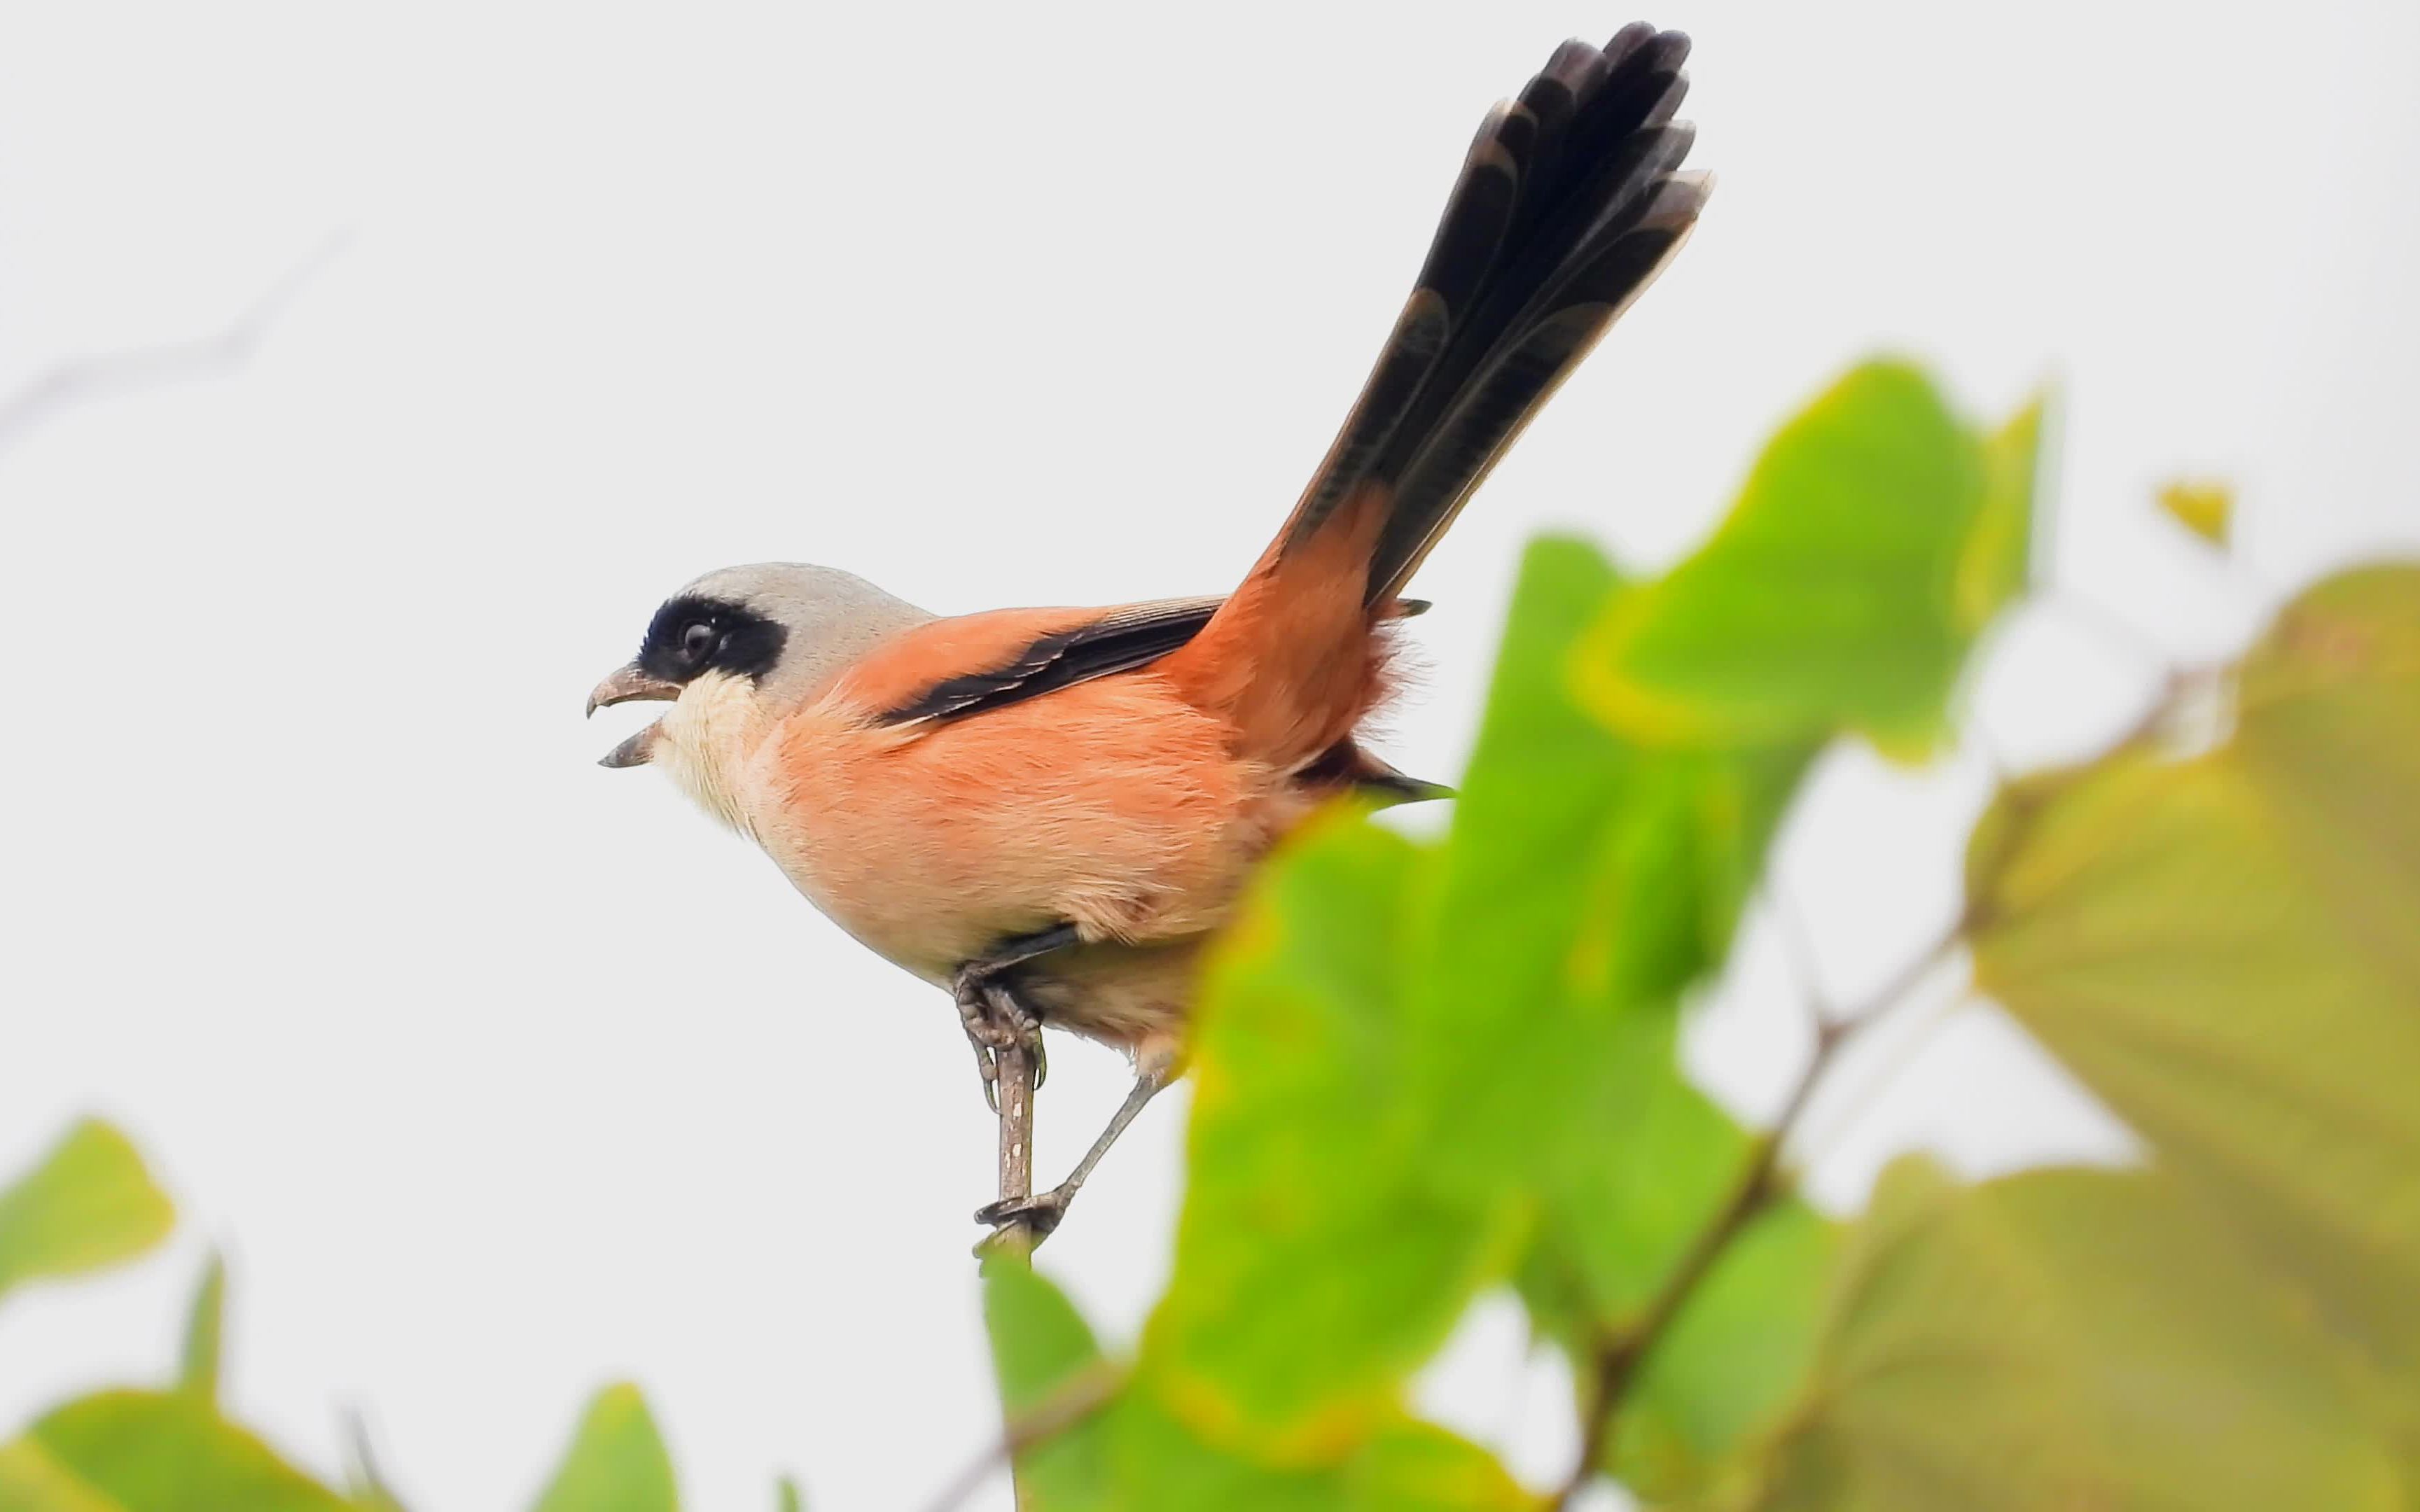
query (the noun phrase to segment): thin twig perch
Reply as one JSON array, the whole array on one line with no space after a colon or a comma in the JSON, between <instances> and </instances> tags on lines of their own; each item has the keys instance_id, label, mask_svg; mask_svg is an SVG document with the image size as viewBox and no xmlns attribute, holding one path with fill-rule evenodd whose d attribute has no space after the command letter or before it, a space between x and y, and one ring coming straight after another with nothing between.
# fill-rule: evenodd
<instances>
[{"instance_id":1,"label":"thin twig perch","mask_svg":"<svg viewBox=\"0 0 2420 1512\"><path fill-rule=\"evenodd\" d=\"M1027 1046L1020 1044L996 1052L999 1137L999 1197L1001 1202L1022 1203L1032 1196L1036 1057ZM1022 1260L1030 1257L1037 1237L1031 1224L1021 1219L1003 1226L986 1242L987 1252L1007 1254Z\"/></svg>"}]
</instances>

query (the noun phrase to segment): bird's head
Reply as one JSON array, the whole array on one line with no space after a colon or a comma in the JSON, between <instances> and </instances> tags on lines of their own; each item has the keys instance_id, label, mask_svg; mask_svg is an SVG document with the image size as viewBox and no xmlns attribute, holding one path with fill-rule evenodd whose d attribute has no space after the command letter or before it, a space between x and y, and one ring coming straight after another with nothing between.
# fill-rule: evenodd
<instances>
[{"instance_id":1,"label":"bird's head","mask_svg":"<svg viewBox=\"0 0 2420 1512\"><path fill-rule=\"evenodd\" d=\"M721 569L693 580L662 603L652 617L635 657L601 681L588 697L588 713L623 702L674 702L675 709L615 747L599 764L613 768L645 764L665 755L667 746L702 745L738 725L755 725L794 706L882 639L933 617L849 573L804 563L764 563Z\"/></svg>"}]
</instances>

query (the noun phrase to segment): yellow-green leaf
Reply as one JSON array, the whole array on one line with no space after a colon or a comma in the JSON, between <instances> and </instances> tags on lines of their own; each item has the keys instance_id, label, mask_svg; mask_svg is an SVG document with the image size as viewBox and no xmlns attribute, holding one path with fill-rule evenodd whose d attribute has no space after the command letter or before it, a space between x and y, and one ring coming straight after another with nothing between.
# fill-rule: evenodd
<instances>
[{"instance_id":1,"label":"yellow-green leaf","mask_svg":"<svg viewBox=\"0 0 2420 1512\"><path fill-rule=\"evenodd\" d=\"M0 1445L0 1512L123 1512L123 1508L81 1479L31 1439Z\"/></svg>"},{"instance_id":2,"label":"yellow-green leaf","mask_svg":"<svg viewBox=\"0 0 2420 1512\"><path fill-rule=\"evenodd\" d=\"M2229 540L2234 504L2234 491L2225 483L2203 480L2178 480L2162 486L2157 496L2160 508L2181 526L2211 544L2225 548Z\"/></svg>"},{"instance_id":3,"label":"yellow-green leaf","mask_svg":"<svg viewBox=\"0 0 2420 1512\"><path fill-rule=\"evenodd\" d=\"M95 1119L79 1122L37 1165L0 1194L0 1297L20 1282L94 1270L138 1256L164 1237L174 1223L173 1206L149 1176L133 1146L113 1127Z\"/></svg>"},{"instance_id":4,"label":"yellow-green leaf","mask_svg":"<svg viewBox=\"0 0 2420 1512\"><path fill-rule=\"evenodd\" d=\"M1958 561L1954 595L1956 629L1969 638L1980 631L2029 583L2036 502L2042 490L2043 438L2048 398L2038 396L1983 441L1986 489Z\"/></svg>"},{"instance_id":5,"label":"yellow-green leaf","mask_svg":"<svg viewBox=\"0 0 2420 1512\"><path fill-rule=\"evenodd\" d=\"M1539 1512L1539 1504L1488 1452L1441 1428L1390 1412L1373 1424L1363 1443L1333 1464L1271 1464L1202 1440L1145 1389L1124 1399L1115 1422L1116 1512Z\"/></svg>"},{"instance_id":6,"label":"yellow-green leaf","mask_svg":"<svg viewBox=\"0 0 2420 1512\"><path fill-rule=\"evenodd\" d=\"M213 1251L207 1262L190 1304L180 1360L178 1382L181 1389L208 1403L216 1401L222 1368L225 1270L223 1257Z\"/></svg>"},{"instance_id":7,"label":"yellow-green leaf","mask_svg":"<svg viewBox=\"0 0 2420 1512\"><path fill-rule=\"evenodd\" d=\"M28 1491L24 1507L49 1512L345 1512L350 1504L284 1461L256 1436L222 1419L209 1403L187 1393L117 1390L78 1399L45 1415L29 1429L24 1441L0 1457L0 1505L18 1512L8 1499L21 1483L48 1488L38 1495ZM56 1500L70 1487L85 1501Z\"/></svg>"},{"instance_id":8,"label":"yellow-green leaf","mask_svg":"<svg viewBox=\"0 0 2420 1512\"><path fill-rule=\"evenodd\" d=\"M676 1512L678 1502L673 1468L661 1438L637 1387L625 1383L607 1387L593 1398L561 1463L535 1505L535 1512Z\"/></svg>"},{"instance_id":9,"label":"yellow-green leaf","mask_svg":"<svg viewBox=\"0 0 2420 1512\"><path fill-rule=\"evenodd\" d=\"M2030 779L2006 793L1979 830L1970 858L1970 888L1983 922L1974 939L1977 980L2158 1149L2178 1179L2201 1193L2407 1387L2420 1382L2420 567L2342 574L2299 597L2245 663L2234 739L2188 760L2139 744L2079 770Z\"/></svg>"},{"instance_id":10,"label":"yellow-green leaf","mask_svg":"<svg viewBox=\"0 0 2420 1512\"><path fill-rule=\"evenodd\" d=\"M2372 1512L2409 1507L2411 1491L2356 1371L2320 1319L2239 1248L2178 1185L2152 1172L2045 1169L1965 1189L1913 1156L1890 1170L1853 1238L1832 1299L1813 1380L1789 1428L1734 1488L1742 1504L1772 1512L2025 1512L2070 1507L2103 1512L2273 1512L2286 1507Z\"/></svg>"}]
</instances>

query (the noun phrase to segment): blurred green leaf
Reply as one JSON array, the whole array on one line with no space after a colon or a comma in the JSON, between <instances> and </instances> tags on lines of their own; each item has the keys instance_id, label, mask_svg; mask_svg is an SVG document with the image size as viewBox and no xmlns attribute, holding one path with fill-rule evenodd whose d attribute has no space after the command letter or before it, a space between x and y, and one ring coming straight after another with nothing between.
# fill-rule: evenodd
<instances>
[{"instance_id":1,"label":"blurred green leaf","mask_svg":"<svg viewBox=\"0 0 2420 1512\"><path fill-rule=\"evenodd\" d=\"M795 1478L783 1476L777 1483L777 1512L805 1512L805 1504L802 1493Z\"/></svg>"},{"instance_id":2,"label":"blurred green leaf","mask_svg":"<svg viewBox=\"0 0 2420 1512\"><path fill-rule=\"evenodd\" d=\"M1121 1512L1534 1512L1539 1504L1486 1451L1438 1427L1417 1423L1392 1412L1373 1425L1363 1443L1339 1463L1326 1466L1270 1466L1204 1443L1146 1392L1137 1392L1123 1402L1113 1427L1119 1498L1109 1504Z\"/></svg>"},{"instance_id":3,"label":"blurred green leaf","mask_svg":"<svg viewBox=\"0 0 2420 1512\"><path fill-rule=\"evenodd\" d=\"M623 1383L607 1387L593 1398L561 1463L535 1505L535 1512L676 1512L678 1500L671 1459L637 1387Z\"/></svg>"},{"instance_id":4,"label":"blurred green leaf","mask_svg":"<svg viewBox=\"0 0 2420 1512\"><path fill-rule=\"evenodd\" d=\"M1211 967L1198 1025L1200 1082L1175 1278L1144 1336L1140 1381L1203 1444L1273 1464L1342 1466L1392 1418L1403 1383L1480 1288L1517 1268L1542 1327L1567 1341L1593 1340L1629 1321L1735 1182L1748 1136L1679 1076L1672 1033L1680 995L1723 960L1785 807L1824 741L1852 725L1904 754L1933 743L1966 648L2023 579L2040 416L2031 409L1989 441L1968 431L1912 369L1877 363L1854 374L1776 440L1723 533L1664 581L1631 587L1586 546L1544 540L1528 556L1481 738L1447 842L1425 849L1353 821L1321 827L1269 867ZM1695 1299L1639 1380L1615 1454L1634 1480L1683 1489L1784 1401L1806 1360L1831 1231L1802 1206L1771 1213Z\"/></svg>"},{"instance_id":5,"label":"blurred green leaf","mask_svg":"<svg viewBox=\"0 0 2420 1512\"><path fill-rule=\"evenodd\" d=\"M1406 1098L1405 1057L1419 1053L1419 1032L1400 1014L1401 975L1414 951L1407 901L1426 868L1412 843L1347 814L1315 825L1265 872L1209 971L1197 1047L1188 1186L1179 1227L1174 1276L1145 1334L1142 1367L1200 1432L1255 1439L1275 1455L1319 1458L1343 1453L1394 1405L1399 1380L1442 1340L1471 1290L1508 1260L1517 1211L1475 1211L1433 1200L1419 1185L1424 1122Z\"/></svg>"},{"instance_id":6,"label":"blurred green leaf","mask_svg":"<svg viewBox=\"0 0 2420 1512\"><path fill-rule=\"evenodd\" d=\"M1091 1371L1109 1368L1087 1323L1057 1287L1021 1261L997 1257L984 1264L985 1311L1005 1416L1012 1421L1032 1412ZM1072 1512L1112 1505L1105 1414L1094 1413L1021 1455L1016 1470L1028 1512Z\"/></svg>"},{"instance_id":7,"label":"blurred green leaf","mask_svg":"<svg viewBox=\"0 0 2420 1512\"><path fill-rule=\"evenodd\" d=\"M1764 1489L1736 1502L1776 1512L2030 1512L2052 1506L2111 1512L2269 1512L2291 1506L2354 1512L2408 1507L2411 1491L2381 1433L2366 1421L2372 1405L2323 1325L2237 1247L2177 1185L2157 1173L2043 1169L1966 1189L1913 1156L1891 1168L1848 1245L1805 1404L1756 1471Z\"/></svg>"},{"instance_id":8,"label":"blurred green leaf","mask_svg":"<svg viewBox=\"0 0 2420 1512\"><path fill-rule=\"evenodd\" d=\"M2229 541L2234 505L2233 490L2223 483L2205 481L2175 481L2160 488L2157 498L2160 508L2179 524L2215 547L2225 548Z\"/></svg>"},{"instance_id":9,"label":"blurred green leaf","mask_svg":"<svg viewBox=\"0 0 2420 1512\"><path fill-rule=\"evenodd\" d=\"M1978 986L2000 1001L2153 1145L2176 1177L2226 1214L2246 1240L2297 1276L2324 1313L2408 1386L2420 1381L2420 567L2390 567L2339 575L2299 597L2244 664L2233 741L2184 761L2140 742L2086 768L2026 779L2002 795L1970 848L1969 887L1983 921L1974 940Z\"/></svg>"},{"instance_id":10,"label":"blurred green leaf","mask_svg":"<svg viewBox=\"0 0 2420 1512\"><path fill-rule=\"evenodd\" d=\"M180 1389L207 1403L216 1403L221 1380L225 1269L221 1256L214 1251L208 1258L189 1309L180 1359L178 1383Z\"/></svg>"},{"instance_id":11,"label":"blurred green leaf","mask_svg":"<svg viewBox=\"0 0 2420 1512\"><path fill-rule=\"evenodd\" d=\"M1537 1504L1484 1450L1390 1408L1370 1422L1360 1443L1321 1464L1285 1464L1257 1453L1267 1446L1247 1441L1241 1450L1208 1443L1143 1381L1131 1381L1109 1401L1021 1457L1017 1467L1021 1506L1039 1512L1530 1512ZM1023 1266L995 1263L985 1267L985 1304L1002 1391L1011 1418L1044 1407L1092 1371L1114 1368L1100 1357L1088 1326L1054 1285Z\"/></svg>"},{"instance_id":12,"label":"blurred green leaf","mask_svg":"<svg viewBox=\"0 0 2420 1512\"><path fill-rule=\"evenodd\" d=\"M0 1512L123 1512L122 1507L94 1489L31 1440L0 1444Z\"/></svg>"},{"instance_id":13,"label":"blurred green leaf","mask_svg":"<svg viewBox=\"0 0 2420 1512\"><path fill-rule=\"evenodd\" d=\"M2301 872L2318 886L2340 925L2399 982L2420 981L2420 932L2412 908L2420 895L2420 565L2376 565L2340 573L2317 583L2287 607L2242 666L2235 756L2282 821L2281 836Z\"/></svg>"},{"instance_id":14,"label":"blurred green leaf","mask_svg":"<svg viewBox=\"0 0 2420 1512\"><path fill-rule=\"evenodd\" d=\"M1547 537L1526 555L1481 733L1459 799L1424 941L1426 959L1409 977L1405 1018L1424 1030L1408 1068L1419 1079L1412 1097L1432 1119L1430 1180L1478 1202L1512 1181L1556 1185L1562 1167L1597 1158L1595 1134L1579 1134L1573 1119L1604 1101L1606 1077L1621 1074L1618 1019L1646 1004L1664 1010L1720 960L1760 869L1766 840L1814 747L1740 753L1638 749L1610 733L1575 701L1570 677L1575 646L1608 603L1625 594L1611 564L1584 544Z\"/></svg>"},{"instance_id":15,"label":"blurred green leaf","mask_svg":"<svg viewBox=\"0 0 2420 1512\"><path fill-rule=\"evenodd\" d=\"M1538 1325L1577 1355L1642 1307L1729 1194L1748 1158L1749 1135L1680 1076L1675 1045L1677 998L1721 962L1782 809L1813 753L1813 743L1746 752L1641 750L1617 737L1578 705L1565 669L1618 584L1613 569L1585 545L1546 539L1530 548L1449 849L1432 960L1413 985L1425 1015L1452 1023L1428 1099L1451 1123L1440 1171L1466 1170L1473 1185L1534 1180L1545 1210L1519 1283ZM1683 1486L1783 1397L1805 1362L1829 1244L1827 1227L1794 1201L1761 1223L1700 1291L1635 1386L1614 1455L1627 1481L1655 1495Z\"/></svg>"},{"instance_id":16,"label":"blurred green leaf","mask_svg":"<svg viewBox=\"0 0 2420 1512\"><path fill-rule=\"evenodd\" d=\"M17 1284L39 1277L63 1276L103 1267L136 1256L162 1240L173 1226L174 1211L169 1199L152 1181L139 1155L124 1135L103 1121L87 1119L79 1122L35 1167L0 1194L0 1298Z\"/></svg>"},{"instance_id":17,"label":"blurred green leaf","mask_svg":"<svg viewBox=\"0 0 2420 1512\"><path fill-rule=\"evenodd\" d=\"M187 1393L117 1390L79 1399L42 1416L20 1442L0 1452L0 1509L16 1512L344 1512L351 1504L285 1462L256 1436L222 1419L209 1403Z\"/></svg>"},{"instance_id":18,"label":"blurred green leaf","mask_svg":"<svg viewBox=\"0 0 2420 1512\"><path fill-rule=\"evenodd\" d=\"M1643 746L1745 747L1823 738L1844 726L1863 733L1886 753L1910 760L1932 751L1947 733L1946 705L1974 634L2022 583L2039 413L2031 409L1989 446L1958 418L1925 374L1888 360L1856 368L1777 434L1753 470L1737 505L1707 546L1662 579L1617 600L1592 635L1582 663L1584 699L1617 730Z\"/></svg>"}]
</instances>

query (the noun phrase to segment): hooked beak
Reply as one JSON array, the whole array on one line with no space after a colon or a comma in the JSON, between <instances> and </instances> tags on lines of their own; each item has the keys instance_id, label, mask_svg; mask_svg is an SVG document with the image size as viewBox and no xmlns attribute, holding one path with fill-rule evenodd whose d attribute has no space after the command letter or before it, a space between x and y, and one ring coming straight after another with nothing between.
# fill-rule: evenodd
<instances>
[{"instance_id":1,"label":"hooked beak","mask_svg":"<svg viewBox=\"0 0 2420 1512\"><path fill-rule=\"evenodd\" d=\"M633 663L618 669L597 685L588 699L586 713L591 717L600 708L633 701L671 702L680 697L680 686L651 675ZM624 768L648 763L660 723L653 723L613 748L598 764L609 768Z\"/></svg>"}]
</instances>

